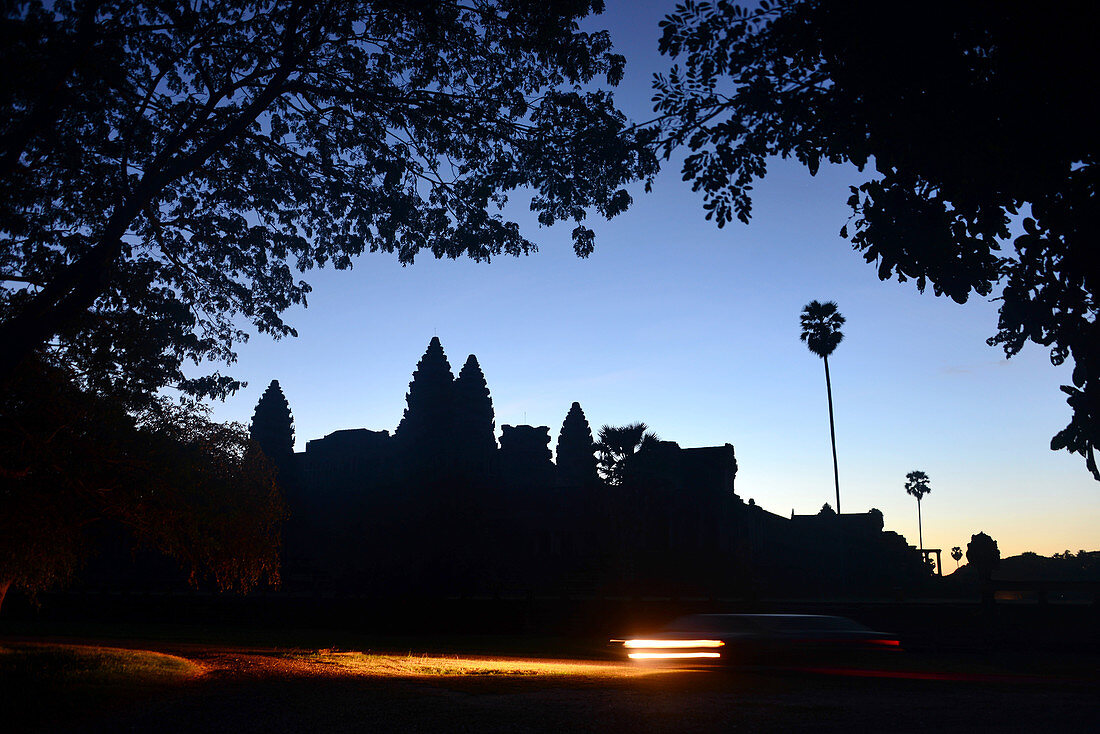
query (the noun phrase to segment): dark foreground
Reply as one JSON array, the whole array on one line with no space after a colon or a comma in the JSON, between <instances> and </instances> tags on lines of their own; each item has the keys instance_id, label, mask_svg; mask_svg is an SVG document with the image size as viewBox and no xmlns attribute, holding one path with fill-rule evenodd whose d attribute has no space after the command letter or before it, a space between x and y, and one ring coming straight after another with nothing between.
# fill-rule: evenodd
<instances>
[{"instance_id":1,"label":"dark foreground","mask_svg":"<svg viewBox=\"0 0 1100 734\"><path fill-rule=\"evenodd\" d=\"M995 660L972 654L922 654L897 656L872 669L762 669L726 671L638 668L610 660L558 659L506 656L461 656L452 651L439 657L406 652L390 655L194 642L52 639L55 649L84 649L96 645L173 654L180 667L169 677L142 679L45 678L0 666L10 731L261 732L332 731L469 731L473 732L648 731L993 731L1092 732L1100 714L1100 678L1095 657L1030 655L1027 659ZM43 640L0 639L0 649L33 650Z\"/></svg>"}]
</instances>

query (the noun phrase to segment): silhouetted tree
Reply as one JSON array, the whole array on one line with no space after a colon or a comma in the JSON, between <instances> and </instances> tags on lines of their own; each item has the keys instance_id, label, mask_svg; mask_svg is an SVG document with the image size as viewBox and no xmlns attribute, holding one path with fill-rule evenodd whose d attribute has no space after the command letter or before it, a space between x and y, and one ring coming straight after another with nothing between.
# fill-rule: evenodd
<instances>
[{"instance_id":1,"label":"silhouetted tree","mask_svg":"<svg viewBox=\"0 0 1100 734\"><path fill-rule=\"evenodd\" d=\"M592 484L598 480L597 463L595 455L596 447L589 424L579 403L573 402L563 422L556 447L557 468L559 480L564 484L582 486Z\"/></svg>"},{"instance_id":2,"label":"silhouetted tree","mask_svg":"<svg viewBox=\"0 0 1100 734\"><path fill-rule=\"evenodd\" d=\"M837 514L833 509L830 504L825 502L819 512L819 515L829 515L834 516Z\"/></svg>"},{"instance_id":3,"label":"silhouetted tree","mask_svg":"<svg viewBox=\"0 0 1100 734\"><path fill-rule=\"evenodd\" d=\"M845 323L845 318L839 313L835 302L821 303L815 300L805 306L801 315L801 340L805 342L810 351L823 359L826 379L830 426L830 432L834 470L834 478L836 493L836 512L840 513L840 503L839 482L830 376L828 362L828 357L842 341L843 335L839 328Z\"/></svg>"},{"instance_id":4,"label":"silhouetted tree","mask_svg":"<svg viewBox=\"0 0 1100 734\"><path fill-rule=\"evenodd\" d=\"M475 355L470 354L454 383L453 422L452 441L457 462L468 469L483 472L487 470L497 447L495 432L495 417L492 401L486 380Z\"/></svg>"},{"instance_id":5,"label":"silhouetted tree","mask_svg":"<svg viewBox=\"0 0 1100 734\"><path fill-rule=\"evenodd\" d=\"M247 590L263 582L279 582L279 537L284 511L270 462L252 443L242 425L209 422L204 409L194 404L176 405L161 399L135 416L113 401L80 388L73 376L47 365L24 362L0 402L0 599L12 583L32 593L66 582L92 551L86 530L106 520L129 529L137 545L154 548L177 560L195 584L209 577L217 588Z\"/></svg>"},{"instance_id":6,"label":"silhouetted tree","mask_svg":"<svg viewBox=\"0 0 1100 734\"><path fill-rule=\"evenodd\" d=\"M648 427L645 423L639 422L619 427L606 425L601 428L596 446L599 470L604 480L613 485L621 485L624 479L628 463L633 456L644 447L658 441L656 434L648 431Z\"/></svg>"},{"instance_id":7,"label":"silhouetted tree","mask_svg":"<svg viewBox=\"0 0 1100 734\"><path fill-rule=\"evenodd\" d=\"M952 548L950 554L953 560L955 560L957 565L958 570L960 560L963 556L963 552L960 547L957 546Z\"/></svg>"},{"instance_id":8,"label":"silhouetted tree","mask_svg":"<svg viewBox=\"0 0 1100 734\"><path fill-rule=\"evenodd\" d=\"M814 175L822 162L873 165L875 170L847 199L853 215L841 231L885 279L895 277L964 303L972 292L985 297L1003 282L997 334L988 341L1012 357L1030 340L1049 349L1052 363L1073 359L1072 386L1064 386L1072 412L1070 424L1053 438L1050 446L1084 455L1088 469L1100 480L1094 449L1100 444L1100 300L1093 248L1096 240L1097 138L1085 90L1095 84L1095 41L1089 3L1061 3L1040 14L1026 1L885 3L874 0L776 0L767 4L691 3L679 6L665 21L659 50L684 63L655 78L655 93L666 157L687 144L682 176L704 192L706 216L722 226L734 217L749 221L752 187L773 159L795 157ZM1012 219L1026 212L1013 252L1001 255Z\"/></svg>"},{"instance_id":9,"label":"silhouetted tree","mask_svg":"<svg viewBox=\"0 0 1100 734\"><path fill-rule=\"evenodd\" d=\"M289 405L277 380L272 380L258 402L249 429L250 437L276 466L285 471L293 454L294 440L294 430L293 419Z\"/></svg>"},{"instance_id":10,"label":"silhouetted tree","mask_svg":"<svg viewBox=\"0 0 1100 734\"><path fill-rule=\"evenodd\" d=\"M402 419L395 431L394 437L408 458L417 464L439 468L447 462L452 450L452 432L454 380L449 364L438 337L433 337L413 373L406 399L407 405Z\"/></svg>"},{"instance_id":11,"label":"silhouetted tree","mask_svg":"<svg viewBox=\"0 0 1100 734\"><path fill-rule=\"evenodd\" d=\"M921 519L921 501L923 497L931 491L929 484L929 479L926 473L922 471L916 470L908 473L905 484L905 489L908 494L916 498L918 505L918 528L921 550L923 550L923 543Z\"/></svg>"},{"instance_id":12,"label":"silhouetted tree","mask_svg":"<svg viewBox=\"0 0 1100 734\"><path fill-rule=\"evenodd\" d=\"M172 384L196 395L225 395L240 383L218 374L187 378L180 369L185 360L231 361L243 321L277 337L295 334L280 314L305 301L310 286L294 278L294 270L330 265L343 270L363 251L393 252L407 265L423 249L440 258L528 253L534 245L500 212L508 193L528 190L540 224L572 219L574 248L582 258L592 250L594 233L581 222L591 209L610 218L632 203L625 184L653 176L655 131L632 127L598 83L618 84L625 66L605 31L581 32L578 22L603 8L603 0L582 0L548 7L543 1L376 0L173 3L134 0L4 3L0 66L12 70L0 88L0 383L30 354L45 349L100 390L109 383L140 398Z\"/></svg>"}]
</instances>

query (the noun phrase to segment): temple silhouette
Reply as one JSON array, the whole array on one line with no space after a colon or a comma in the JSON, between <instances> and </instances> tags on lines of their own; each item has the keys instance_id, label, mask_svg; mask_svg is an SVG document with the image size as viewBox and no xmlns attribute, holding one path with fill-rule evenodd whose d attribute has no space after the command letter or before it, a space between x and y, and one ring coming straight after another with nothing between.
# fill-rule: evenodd
<instances>
[{"instance_id":1,"label":"temple silhouette","mask_svg":"<svg viewBox=\"0 0 1100 734\"><path fill-rule=\"evenodd\" d=\"M917 583L928 575L918 551L897 533L884 531L882 512L779 516L741 498L735 490L737 462L733 445L685 448L672 441L650 441L625 462L615 482L600 478L591 428L578 402L568 408L552 454L549 426L501 425L498 444L491 396L476 356L470 355L455 378L438 337L433 337L411 378L404 414L395 430L344 429L307 442L303 452L293 452L293 413L276 380L258 402L250 433L278 469L290 513L284 533L284 589L293 592L378 596L603 596L744 597L774 594L828 596L843 592L889 594Z\"/></svg>"}]
</instances>

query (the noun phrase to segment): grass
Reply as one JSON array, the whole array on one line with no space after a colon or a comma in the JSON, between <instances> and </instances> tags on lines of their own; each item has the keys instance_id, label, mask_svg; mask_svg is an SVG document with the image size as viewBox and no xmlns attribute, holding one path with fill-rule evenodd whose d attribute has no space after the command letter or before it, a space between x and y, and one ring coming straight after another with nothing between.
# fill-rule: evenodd
<instances>
[{"instance_id":1,"label":"grass","mask_svg":"<svg viewBox=\"0 0 1100 734\"><path fill-rule=\"evenodd\" d=\"M284 653L285 658L316 664L333 666L346 673L368 676L421 678L446 676L567 677L605 678L634 676L644 672L633 666L596 662L434 655L409 653L404 655L328 650Z\"/></svg>"},{"instance_id":2,"label":"grass","mask_svg":"<svg viewBox=\"0 0 1100 734\"><path fill-rule=\"evenodd\" d=\"M427 648L440 655L506 655L520 657L563 657L607 660L606 636L577 637L542 634L455 634L430 632L425 634L374 634L353 630L301 627L252 627L230 624L201 624L70 622L3 620L0 631L8 635L33 638L62 637L105 640L143 641L248 647L398 651Z\"/></svg>"},{"instance_id":3,"label":"grass","mask_svg":"<svg viewBox=\"0 0 1100 734\"><path fill-rule=\"evenodd\" d=\"M14 731L56 732L70 730L73 722L110 717L115 711L130 708L137 702L152 700L178 684L192 680L204 671L202 666L180 657L148 651L102 646L10 642L0 645L0 689L12 703L10 715L5 722Z\"/></svg>"},{"instance_id":4,"label":"grass","mask_svg":"<svg viewBox=\"0 0 1100 734\"><path fill-rule=\"evenodd\" d=\"M168 683L197 675L202 670L199 666L183 658L149 651L117 648L54 644L19 644L0 645L0 680L7 686L14 684L108 685L127 684L151 684Z\"/></svg>"}]
</instances>

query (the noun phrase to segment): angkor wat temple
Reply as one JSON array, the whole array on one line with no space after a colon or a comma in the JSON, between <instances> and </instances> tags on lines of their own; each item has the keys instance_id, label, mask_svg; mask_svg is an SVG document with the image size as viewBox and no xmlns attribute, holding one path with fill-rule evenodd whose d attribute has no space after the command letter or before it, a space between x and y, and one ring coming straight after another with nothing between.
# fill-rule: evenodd
<instances>
[{"instance_id":1,"label":"angkor wat temple","mask_svg":"<svg viewBox=\"0 0 1100 734\"><path fill-rule=\"evenodd\" d=\"M284 586L288 591L362 595L515 596L519 595L728 597L767 594L825 595L845 591L885 594L913 583L926 574L917 551L895 532L884 532L881 512L782 517L741 499L735 491L737 464L733 445L684 449L672 441L650 442L626 461L611 482L598 474L592 431L579 404L572 403L551 454L548 426L503 425L497 442L491 397L477 359L471 354L455 379L438 338L433 338L411 378L405 413L395 431L343 430L307 442L305 451L294 453L292 414L276 380L257 405L251 433L278 468L290 512L284 539Z\"/></svg>"}]
</instances>

